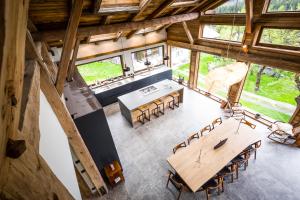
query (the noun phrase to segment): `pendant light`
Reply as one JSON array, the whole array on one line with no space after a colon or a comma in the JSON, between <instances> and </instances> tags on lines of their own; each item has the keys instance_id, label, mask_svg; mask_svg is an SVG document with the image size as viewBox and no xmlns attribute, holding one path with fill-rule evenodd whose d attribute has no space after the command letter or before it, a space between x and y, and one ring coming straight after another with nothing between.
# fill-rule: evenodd
<instances>
[{"instance_id":1,"label":"pendant light","mask_svg":"<svg viewBox=\"0 0 300 200\"><path fill-rule=\"evenodd\" d=\"M151 64L152 63L148 60L148 56L147 49L145 50L146 56L145 54L146 60L144 63L144 66L145 64L148 68ZM145 38L144 42L145 41L144 47L145 45L145 48L147 43L146 42L146 35L142 36ZM143 31L145 34L145 27Z\"/></svg>"},{"instance_id":2,"label":"pendant light","mask_svg":"<svg viewBox=\"0 0 300 200\"><path fill-rule=\"evenodd\" d=\"M124 63L123 71L126 72L130 71L130 70L129 66L128 68L125 62ZM121 51L123 52L124 49L123 44L123 37L119 38L121 39L121 49L122 47Z\"/></svg>"}]
</instances>

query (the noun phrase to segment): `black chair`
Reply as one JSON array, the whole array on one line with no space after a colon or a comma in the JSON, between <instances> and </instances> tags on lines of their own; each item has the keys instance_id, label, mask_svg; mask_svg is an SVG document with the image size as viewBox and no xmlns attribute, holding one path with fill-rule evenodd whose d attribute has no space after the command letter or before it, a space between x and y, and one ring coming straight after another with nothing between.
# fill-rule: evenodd
<instances>
[{"instance_id":1,"label":"black chair","mask_svg":"<svg viewBox=\"0 0 300 200\"><path fill-rule=\"evenodd\" d=\"M166 186L167 188L170 181L171 182L173 186L177 189L178 192L179 190L179 193L177 197L177 200L179 200L183 191L190 191L186 185L185 185L184 181L180 178L178 174L174 173L173 172L169 170L169 174L168 179Z\"/></svg>"},{"instance_id":2,"label":"black chair","mask_svg":"<svg viewBox=\"0 0 300 200\"><path fill-rule=\"evenodd\" d=\"M231 183L233 183L234 179L234 174L236 174L237 167L236 164L232 163L230 163L230 164L226 166L221 170L218 173L218 175L224 177L231 176Z\"/></svg>"},{"instance_id":3,"label":"black chair","mask_svg":"<svg viewBox=\"0 0 300 200\"><path fill-rule=\"evenodd\" d=\"M152 115L153 114L157 117L159 117L159 113L160 114L164 115L164 106L165 108L164 103L165 102L159 99L158 99L153 102L155 105L155 107L152 111Z\"/></svg>"},{"instance_id":4,"label":"black chair","mask_svg":"<svg viewBox=\"0 0 300 200\"><path fill-rule=\"evenodd\" d=\"M224 192L224 187L223 178L224 177L216 175L218 176L216 176L205 183L197 192L205 191L206 192L206 196L207 200L209 199L209 194L210 194L212 190L217 190L219 196L221 192Z\"/></svg>"},{"instance_id":5,"label":"black chair","mask_svg":"<svg viewBox=\"0 0 300 200\"><path fill-rule=\"evenodd\" d=\"M212 122L212 129L213 129L218 125L222 124L222 118L220 117L216 119Z\"/></svg>"},{"instance_id":6,"label":"black chair","mask_svg":"<svg viewBox=\"0 0 300 200\"><path fill-rule=\"evenodd\" d=\"M142 106L137 109L137 110L141 112L141 114L137 116L138 121L142 123L143 124L145 123L145 119L146 120L150 121L150 114L149 107L147 106Z\"/></svg>"},{"instance_id":7,"label":"black chair","mask_svg":"<svg viewBox=\"0 0 300 200\"><path fill-rule=\"evenodd\" d=\"M178 149L183 148L187 146L185 142L183 142L177 145L173 148L173 153L175 154Z\"/></svg>"},{"instance_id":8,"label":"black chair","mask_svg":"<svg viewBox=\"0 0 300 200\"><path fill-rule=\"evenodd\" d=\"M203 134L209 132L211 131L211 127L212 126L208 125L207 126L201 129L200 132L201 136L205 135Z\"/></svg>"},{"instance_id":9,"label":"black chair","mask_svg":"<svg viewBox=\"0 0 300 200\"><path fill-rule=\"evenodd\" d=\"M187 140L188 142L188 146L190 144L192 140L197 139L199 139L199 134L197 133L195 133L190 136L189 137Z\"/></svg>"},{"instance_id":10,"label":"black chair","mask_svg":"<svg viewBox=\"0 0 300 200\"><path fill-rule=\"evenodd\" d=\"M250 152L248 150L244 150L243 152L234 158L231 162L236 165L237 169L236 170L236 178L238 179L239 172L239 168L243 167L245 171L248 165L248 161L250 157Z\"/></svg>"},{"instance_id":11,"label":"black chair","mask_svg":"<svg viewBox=\"0 0 300 200\"><path fill-rule=\"evenodd\" d=\"M177 92L175 92L167 96L171 97L171 101L168 101L168 104L169 108L173 109L176 107L174 106L179 107L180 98L180 94Z\"/></svg>"}]
</instances>

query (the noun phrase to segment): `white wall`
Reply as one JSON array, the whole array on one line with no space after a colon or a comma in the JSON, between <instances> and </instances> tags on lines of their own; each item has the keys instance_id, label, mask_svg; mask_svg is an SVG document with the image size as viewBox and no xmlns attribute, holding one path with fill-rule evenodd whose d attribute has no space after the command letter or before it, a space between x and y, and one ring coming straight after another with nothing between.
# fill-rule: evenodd
<instances>
[{"instance_id":1,"label":"white wall","mask_svg":"<svg viewBox=\"0 0 300 200\"><path fill-rule=\"evenodd\" d=\"M81 200L81 196L76 176L69 145L68 140L56 116L46 98L41 90L40 97L40 117L39 117L40 135L39 153L42 156L58 179L63 183L73 197L77 200Z\"/></svg>"}]
</instances>

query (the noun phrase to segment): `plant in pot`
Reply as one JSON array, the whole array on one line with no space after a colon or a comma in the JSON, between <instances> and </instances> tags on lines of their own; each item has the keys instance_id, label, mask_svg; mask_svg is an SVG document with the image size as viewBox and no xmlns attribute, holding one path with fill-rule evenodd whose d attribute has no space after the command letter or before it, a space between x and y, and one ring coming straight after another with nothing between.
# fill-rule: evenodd
<instances>
[{"instance_id":1,"label":"plant in pot","mask_svg":"<svg viewBox=\"0 0 300 200\"><path fill-rule=\"evenodd\" d=\"M183 84L184 80L184 77L183 76L179 76L178 81L179 84Z\"/></svg>"}]
</instances>

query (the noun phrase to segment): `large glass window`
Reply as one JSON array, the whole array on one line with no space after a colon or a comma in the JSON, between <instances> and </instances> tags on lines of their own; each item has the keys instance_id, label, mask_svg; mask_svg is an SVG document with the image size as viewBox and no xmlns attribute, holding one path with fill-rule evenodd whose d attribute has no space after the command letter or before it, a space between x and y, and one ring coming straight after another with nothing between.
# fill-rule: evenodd
<instances>
[{"instance_id":1,"label":"large glass window","mask_svg":"<svg viewBox=\"0 0 300 200\"><path fill-rule=\"evenodd\" d=\"M260 39L260 43L271 44L276 45L280 45L294 47L300 47L300 30L288 29L282 29L268 28L264 28Z\"/></svg>"},{"instance_id":2,"label":"large glass window","mask_svg":"<svg viewBox=\"0 0 300 200\"><path fill-rule=\"evenodd\" d=\"M145 63L147 59L150 63L149 67L153 67L158 66L163 64L163 46L159 46L161 47L157 47L145 50L134 52L132 54L132 58L134 70L135 72L143 70L148 69L148 67L149 66L145 65Z\"/></svg>"},{"instance_id":3,"label":"large glass window","mask_svg":"<svg viewBox=\"0 0 300 200\"><path fill-rule=\"evenodd\" d=\"M198 76L197 87L202 90L207 91L207 87L205 84L205 79L208 74L210 71L220 67L224 67L229 64L235 63L236 61L232 59L214 55L200 52L200 56L199 67ZM222 87L224 88L220 88L220 90L211 92L209 92L224 99L226 99L227 98L228 88Z\"/></svg>"},{"instance_id":4,"label":"large glass window","mask_svg":"<svg viewBox=\"0 0 300 200\"><path fill-rule=\"evenodd\" d=\"M121 60L121 59L118 55L118 57L109 58L104 60L94 62L77 66L79 72L87 84L90 85L97 82L97 81L101 81L115 78L123 75L123 70Z\"/></svg>"},{"instance_id":5,"label":"large glass window","mask_svg":"<svg viewBox=\"0 0 300 200\"><path fill-rule=\"evenodd\" d=\"M300 80L297 74L285 70L277 69L267 66L252 64L249 70L241 97L240 102L241 100L242 105L246 107L256 113L260 113L262 116L266 116L271 118L277 120L288 122L294 111L296 107L296 103L295 98L299 96L300 92Z\"/></svg>"},{"instance_id":6,"label":"large glass window","mask_svg":"<svg viewBox=\"0 0 300 200\"><path fill-rule=\"evenodd\" d=\"M230 0L212 10L206 11L205 14L232 14L241 13L245 13L245 4L244 0Z\"/></svg>"},{"instance_id":7,"label":"large glass window","mask_svg":"<svg viewBox=\"0 0 300 200\"><path fill-rule=\"evenodd\" d=\"M300 10L300 0L271 0L268 8L268 12L299 12Z\"/></svg>"},{"instance_id":8,"label":"large glass window","mask_svg":"<svg viewBox=\"0 0 300 200\"><path fill-rule=\"evenodd\" d=\"M204 27L203 36L204 38L208 38L215 39L232 41L241 42L242 40L245 28L245 26L239 26L221 25L205 25Z\"/></svg>"},{"instance_id":9,"label":"large glass window","mask_svg":"<svg viewBox=\"0 0 300 200\"><path fill-rule=\"evenodd\" d=\"M176 47L171 47L171 65L173 76L173 78L177 79L181 78L185 79L182 81L187 82L188 82L189 78L190 62L190 57L191 51L187 49Z\"/></svg>"}]
</instances>

